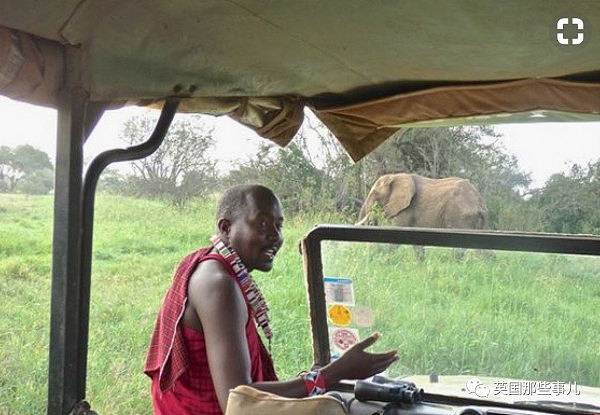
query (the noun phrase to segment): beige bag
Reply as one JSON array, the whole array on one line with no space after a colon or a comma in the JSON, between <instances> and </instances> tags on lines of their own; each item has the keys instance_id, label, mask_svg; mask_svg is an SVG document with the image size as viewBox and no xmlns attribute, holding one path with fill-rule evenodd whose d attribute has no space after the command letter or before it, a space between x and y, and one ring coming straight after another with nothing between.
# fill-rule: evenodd
<instances>
[{"instance_id":1,"label":"beige bag","mask_svg":"<svg viewBox=\"0 0 600 415\"><path fill-rule=\"evenodd\" d=\"M241 385L230 391L227 406L226 415L338 415L349 415L344 404L334 397L326 395L304 398L287 398L261 391L246 385Z\"/></svg>"}]
</instances>

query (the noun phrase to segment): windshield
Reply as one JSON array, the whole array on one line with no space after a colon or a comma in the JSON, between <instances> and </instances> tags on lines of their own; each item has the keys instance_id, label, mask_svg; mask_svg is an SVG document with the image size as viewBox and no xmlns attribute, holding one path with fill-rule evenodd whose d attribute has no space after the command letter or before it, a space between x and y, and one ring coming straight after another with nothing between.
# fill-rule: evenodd
<instances>
[{"instance_id":1,"label":"windshield","mask_svg":"<svg viewBox=\"0 0 600 415\"><path fill-rule=\"evenodd\" d=\"M389 377L424 375L435 383L450 375L458 375L443 392L476 398L522 400L527 398L546 400L576 398L584 386L600 387L600 375L597 364L600 358L600 257L576 255L428 247L421 249L408 245L324 241L322 245L323 268L330 350L334 359L354 341L376 331L382 335L375 350L399 349L400 359L386 372Z\"/></svg>"}]
</instances>

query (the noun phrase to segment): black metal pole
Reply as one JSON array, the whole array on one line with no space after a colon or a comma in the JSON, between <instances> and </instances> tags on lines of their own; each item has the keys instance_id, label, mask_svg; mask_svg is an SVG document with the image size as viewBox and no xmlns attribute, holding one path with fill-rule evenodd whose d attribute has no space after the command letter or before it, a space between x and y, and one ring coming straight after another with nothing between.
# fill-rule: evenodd
<instances>
[{"instance_id":1,"label":"black metal pole","mask_svg":"<svg viewBox=\"0 0 600 415\"><path fill-rule=\"evenodd\" d=\"M321 239L307 237L301 240L301 250L303 255L304 271L306 277L310 319L311 323L314 365L325 366L331 359L329 345L328 341L324 342L323 339L328 339L328 332L327 321L322 318L326 313L325 297L323 277L323 271L321 249Z\"/></svg>"},{"instance_id":2,"label":"black metal pole","mask_svg":"<svg viewBox=\"0 0 600 415\"><path fill-rule=\"evenodd\" d=\"M99 154L90 164L86 172L83 187L81 247L81 269L79 313L78 359L77 366L77 395L79 399L84 399L86 391L87 363L91 278L94 208L96 186L101 173L109 165L114 162L135 160L146 157L156 151L163 141L174 117L179 103L179 100L168 100L165 104L153 132L148 140L138 145L123 149L113 149Z\"/></svg>"},{"instance_id":3,"label":"black metal pole","mask_svg":"<svg viewBox=\"0 0 600 415\"><path fill-rule=\"evenodd\" d=\"M491 249L515 251L555 253L587 255L600 255L600 238L596 236L515 232L456 229L443 229L387 227L340 225L319 225L311 230L305 239L319 241L324 240L385 243L480 249Z\"/></svg>"},{"instance_id":4,"label":"black metal pole","mask_svg":"<svg viewBox=\"0 0 600 415\"><path fill-rule=\"evenodd\" d=\"M59 93L57 133L57 152L56 157L54 203L53 253L51 297L48 390L48 414L53 415L68 414L77 401L77 361L80 350L77 342L79 326L79 298L81 206L83 155L84 117L87 100L87 93L80 86L68 86Z\"/></svg>"}]
</instances>

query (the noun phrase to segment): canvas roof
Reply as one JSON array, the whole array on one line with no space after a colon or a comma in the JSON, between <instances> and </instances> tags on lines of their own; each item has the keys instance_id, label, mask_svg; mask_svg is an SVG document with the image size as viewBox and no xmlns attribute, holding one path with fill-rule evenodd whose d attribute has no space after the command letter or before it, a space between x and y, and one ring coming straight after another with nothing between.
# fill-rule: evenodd
<instances>
[{"instance_id":1,"label":"canvas roof","mask_svg":"<svg viewBox=\"0 0 600 415\"><path fill-rule=\"evenodd\" d=\"M600 3L596 0L329 0L325 1L213 0L0 0L0 93L21 100L55 107L57 93L65 78L65 57L74 50L81 65L81 83L92 101L149 104L175 95L184 98L179 110L229 115L256 130L259 134L282 145L290 141L302 121L304 106L309 106L333 132L356 161L398 129L406 126L496 122L600 119ZM561 17L580 19L582 29L572 20L560 30L571 43L582 32L582 44L561 46L557 41L557 23Z\"/></svg>"}]
</instances>

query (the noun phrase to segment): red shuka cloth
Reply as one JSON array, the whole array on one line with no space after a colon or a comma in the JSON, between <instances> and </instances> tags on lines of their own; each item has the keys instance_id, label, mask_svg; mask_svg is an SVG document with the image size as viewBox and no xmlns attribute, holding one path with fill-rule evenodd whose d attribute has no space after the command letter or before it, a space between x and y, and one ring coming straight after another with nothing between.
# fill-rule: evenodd
<instances>
[{"instance_id":1,"label":"red shuka cloth","mask_svg":"<svg viewBox=\"0 0 600 415\"><path fill-rule=\"evenodd\" d=\"M208 366L203 333L183 326L181 321L187 300L187 288L189 279L200 262L209 259L215 259L222 263L234 279L235 274L232 268L220 254L208 254L213 247L207 247L194 252L184 258L177 269L159 312L148 353L144 372L152 378L152 392L155 414L222 414L220 409ZM277 380L271 359L259 336L252 318L252 307L247 303L249 315L245 330L251 362L251 376L253 382L262 381Z\"/></svg>"}]
</instances>

